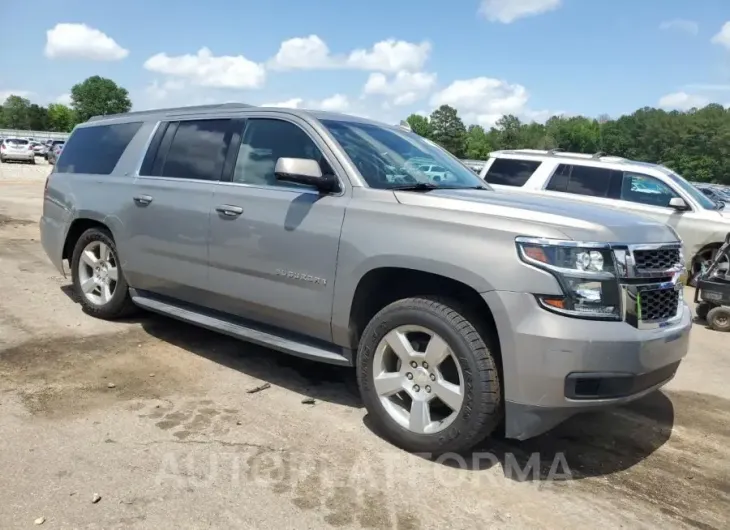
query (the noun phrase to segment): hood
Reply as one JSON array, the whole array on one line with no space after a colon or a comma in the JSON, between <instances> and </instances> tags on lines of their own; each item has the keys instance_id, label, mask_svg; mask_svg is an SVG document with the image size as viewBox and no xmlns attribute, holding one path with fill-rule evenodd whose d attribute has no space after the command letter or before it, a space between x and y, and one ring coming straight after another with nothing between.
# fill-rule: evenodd
<instances>
[{"instance_id":1,"label":"hood","mask_svg":"<svg viewBox=\"0 0 730 530\"><path fill-rule=\"evenodd\" d=\"M409 205L448 209L522 220L551 226L563 233L569 238L577 241L631 243L635 244L675 242L679 241L673 230L664 224L638 215L619 210L558 198L528 194L513 194L496 191L464 190L453 190L443 189L424 192L395 191L395 196L400 203ZM521 234L527 236L534 234Z\"/></svg>"}]
</instances>

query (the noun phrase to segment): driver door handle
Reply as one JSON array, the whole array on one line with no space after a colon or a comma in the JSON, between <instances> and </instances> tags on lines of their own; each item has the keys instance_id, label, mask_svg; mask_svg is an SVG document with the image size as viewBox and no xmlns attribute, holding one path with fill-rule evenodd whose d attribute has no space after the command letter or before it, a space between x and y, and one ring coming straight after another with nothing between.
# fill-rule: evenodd
<instances>
[{"instance_id":1,"label":"driver door handle","mask_svg":"<svg viewBox=\"0 0 730 530\"><path fill-rule=\"evenodd\" d=\"M237 217L243 213L243 208L238 206L223 204L225 205L220 205L216 207L216 211L222 215L228 217Z\"/></svg>"},{"instance_id":2,"label":"driver door handle","mask_svg":"<svg viewBox=\"0 0 730 530\"><path fill-rule=\"evenodd\" d=\"M134 202L138 205L142 206L146 206L150 204L153 200L153 197L148 195L139 195L133 197Z\"/></svg>"}]
</instances>

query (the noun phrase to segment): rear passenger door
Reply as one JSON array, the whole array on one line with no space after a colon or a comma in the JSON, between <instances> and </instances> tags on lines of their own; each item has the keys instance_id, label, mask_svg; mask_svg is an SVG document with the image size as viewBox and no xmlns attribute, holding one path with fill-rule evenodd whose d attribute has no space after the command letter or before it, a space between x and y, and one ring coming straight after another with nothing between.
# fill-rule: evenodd
<instances>
[{"instance_id":1,"label":"rear passenger door","mask_svg":"<svg viewBox=\"0 0 730 530\"><path fill-rule=\"evenodd\" d=\"M208 290L208 243L210 210L215 183L220 179L231 138L233 120L223 118L161 122L152 138L134 183L134 188L127 200L128 208L125 222L128 227L128 246L126 272L131 285L135 288L185 301L203 303Z\"/></svg>"},{"instance_id":2,"label":"rear passenger door","mask_svg":"<svg viewBox=\"0 0 730 530\"><path fill-rule=\"evenodd\" d=\"M323 195L313 187L277 181L274 172L276 161L282 157L316 159L324 172L334 174L331 163L334 157L313 129L304 122L293 118L260 118L247 119L239 134L234 135L236 154L230 176L216 185L211 215L210 284L215 297L216 309L245 318L319 339L331 340L331 316L336 265L342 225L349 197L340 178L340 191Z\"/></svg>"}]
</instances>

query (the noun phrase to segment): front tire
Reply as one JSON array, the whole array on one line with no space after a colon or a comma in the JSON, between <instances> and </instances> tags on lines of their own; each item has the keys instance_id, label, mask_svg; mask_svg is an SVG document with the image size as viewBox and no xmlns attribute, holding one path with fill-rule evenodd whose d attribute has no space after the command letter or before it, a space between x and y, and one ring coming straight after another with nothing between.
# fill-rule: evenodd
<instances>
[{"instance_id":1,"label":"front tire","mask_svg":"<svg viewBox=\"0 0 730 530\"><path fill-rule=\"evenodd\" d=\"M126 316L132 313L135 307L129 294L129 289L122 270L114 241L110 233L106 230L99 228L92 228L85 231L77 241L72 255L71 266L74 292L81 303L85 312L93 316L104 319L114 319Z\"/></svg>"},{"instance_id":2,"label":"front tire","mask_svg":"<svg viewBox=\"0 0 730 530\"><path fill-rule=\"evenodd\" d=\"M410 452L427 453L431 456L468 450L495 431L502 419L500 381L494 355L481 335L454 302L433 298L410 298L393 302L374 316L363 333L358 350L357 364L358 382L362 399L378 430L396 445Z\"/></svg>"},{"instance_id":3,"label":"front tire","mask_svg":"<svg viewBox=\"0 0 730 530\"><path fill-rule=\"evenodd\" d=\"M730 332L730 308L722 306L723 307L716 307L710 310L707 316L708 325L714 330L724 332Z\"/></svg>"}]
</instances>

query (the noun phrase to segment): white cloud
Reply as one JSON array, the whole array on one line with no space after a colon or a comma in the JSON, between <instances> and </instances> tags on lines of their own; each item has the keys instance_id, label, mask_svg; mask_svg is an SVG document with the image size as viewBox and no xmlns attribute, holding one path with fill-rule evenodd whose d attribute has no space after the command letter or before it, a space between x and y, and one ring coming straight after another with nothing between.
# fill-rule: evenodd
<instances>
[{"instance_id":1,"label":"white cloud","mask_svg":"<svg viewBox=\"0 0 730 530\"><path fill-rule=\"evenodd\" d=\"M102 32L85 24L67 23L60 23L46 32L47 38L44 52L46 57L54 59L59 58L67 58L86 59L100 61L116 61L128 57L129 51L121 46L113 39Z\"/></svg>"},{"instance_id":2,"label":"white cloud","mask_svg":"<svg viewBox=\"0 0 730 530\"><path fill-rule=\"evenodd\" d=\"M315 108L326 111L339 112L344 112L349 109L350 105L349 99L345 96L341 94L336 94L328 98L322 100L314 105L313 108Z\"/></svg>"},{"instance_id":3,"label":"white cloud","mask_svg":"<svg viewBox=\"0 0 730 530\"><path fill-rule=\"evenodd\" d=\"M351 52L346 61L347 66L364 70L372 70L384 72L398 72L402 70L418 71L422 68L430 55L431 47L430 43L424 42L417 44L404 41L398 41L390 39L375 44L371 50L358 49Z\"/></svg>"},{"instance_id":4,"label":"white cloud","mask_svg":"<svg viewBox=\"0 0 730 530\"><path fill-rule=\"evenodd\" d=\"M723 25L721 29L712 39L712 43L714 43L723 46L729 50L730 50L730 20Z\"/></svg>"},{"instance_id":5,"label":"white cloud","mask_svg":"<svg viewBox=\"0 0 730 530\"><path fill-rule=\"evenodd\" d=\"M529 98L529 94L524 86L517 84L511 84L501 80L484 77L470 79L454 81L447 87L434 95L431 99L431 104L436 107L446 104L458 109L466 123L475 123L488 127L493 126L499 118L506 114L512 114L528 118L530 113L536 113L526 108Z\"/></svg>"},{"instance_id":6,"label":"white cloud","mask_svg":"<svg viewBox=\"0 0 730 530\"><path fill-rule=\"evenodd\" d=\"M668 94L660 98L658 103L660 107L665 109L686 110L703 107L711 102L709 99L703 96L689 94L685 92L681 91L674 93Z\"/></svg>"},{"instance_id":7,"label":"white cloud","mask_svg":"<svg viewBox=\"0 0 730 530\"><path fill-rule=\"evenodd\" d=\"M431 47L430 43L424 42L418 44L392 39L381 41L373 45L371 49L357 49L347 54L333 55L326 43L317 35L310 35L306 37L293 38L282 42L276 55L268 61L268 66L274 70L288 70L343 69L354 69L387 72L395 72L403 70L418 71L424 65L430 55Z\"/></svg>"},{"instance_id":8,"label":"white cloud","mask_svg":"<svg viewBox=\"0 0 730 530\"><path fill-rule=\"evenodd\" d=\"M172 92L177 92L185 89L185 84L183 81L176 79L169 79L162 82L154 80L145 90L152 100L162 100L168 98Z\"/></svg>"},{"instance_id":9,"label":"white cloud","mask_svg":"<svg viewBox=\"0 0 730 530\"><path fill-rule=\"evenodd\" d=\"M247 89L260 88L265 82L266 74L264 66L253 62L241 55L233 56L214 56L208 48L203 47L194 55L169 56L165 53L158 53L145 61L144 68L151 71L167 75L188 81L196 85L206 87Z\"/></svg>"},{"instance_id":10,"label":"white cloud","mask_svg":"<svg viewBox=\"0 0 730 530\"><path fill-rule=\"evenodd\" d=\"M0 105L4 104L7 98L11 96L18 96L24 98L28 98L34 94L30 91L24 90L0 90Z\"/></svg>"},{"instance_id":11,"label":"white cloud","mask_svg":"<svg viewBox=\"0 0 730 530\"><path fill-rule=\"evenodd\" d=\"M699 24L695 21L683 19L674 19L672 20L664 21L659 26L661 30L683 32L692 35L697 35L699 31Z\"/></svg>"},{"instance_id":12,"label":"white cloud","mask_svg":"<svg viewBox=\"0 0 730 530\"><path fill-rule=\"evenodd\" d=\"M370 75L364 87L364 93L368 95L381 95L391 97L395 106L411 104L425 96L434 85L436 81L436 74L430 73L401 71L389 79L385 74L379 72L370 74Z\"/></svg>"},{"instance_id":13,"label":"white cloud","mask_svg":"<svg viewBox=\"0 0 730 530\"><path fill-rule=\"evenodd\" d=\"M69 93L64 93L57 97L54 103L70 106L71 104L71 94Z\"/></svg>"},{"instance_id":14,"label":"white cloud","mask_svg":"<svg viewBox=\"0 0 730 530\"><path fill-rule=\"evenodd\" d=\"M282 42L277 53L269 62L269 66L273 69L283 70L304 69L322 69L334 67L334 61L330 54L330 50L324 41L318 35L308 35L310 36L293 38Z\"/></svg>"},{"instance_id":15,"label":"white cloud","mask_svg":"<svg viewBox=\"0 0 730 530\"><path fill-rule=\"evenodd\" d=\"M265 103L260 106L266 107L287 108L302 108L304 101L302 98L292 98L285 101L273 103Z\"/></svg>"},{"instance_id":16,"label":"white cloud","mask_svg":"<svg viewBox=\"0 0 730 530\"><path fill-rule=\"evenodd\" d=\"M509 24L521 18L537 15L558 9L562 5L562 0L482 0L479 9L480 14L492 22L499 22L505 24Z\"/></svg>"},{"instance_id":17,"label":"white cloud","mask_svg":"<svg viewBox=\"0 0 730 530\"><path fill-rule=\"evenodd\" d=\"M306 101L302 98L295 97L281 102L271 103L265 103L260 106L266 107L291 108L303 108L315 110L321 110L335 112L346 112L351 106L349 98L342 94L336 94L332 96L321 100L308 100Z\"/></svg>"}]
</instances>

